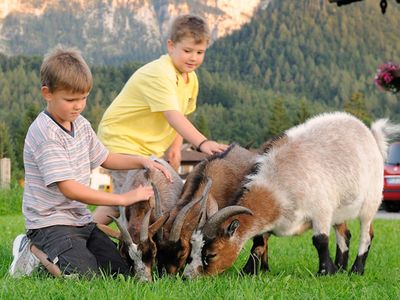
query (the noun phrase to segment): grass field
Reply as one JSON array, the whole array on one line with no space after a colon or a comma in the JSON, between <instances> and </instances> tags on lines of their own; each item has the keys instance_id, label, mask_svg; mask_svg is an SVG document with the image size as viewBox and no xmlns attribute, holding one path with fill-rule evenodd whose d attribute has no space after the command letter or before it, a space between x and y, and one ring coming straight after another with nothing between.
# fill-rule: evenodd
<instances>
[{"instance_id":1,"label":"grass field","mask_svg":"<svg viewBox=\"0 0 400 300\"><path fill-rule=\"evenodd\" d=\"M240 276L239 271L247 259L250 242L233 267L223 274L215 277L201 278L191 281L183 280L179 277L164 277L156 280L152 283L140 283L134 280L121 277L115 279L107 277L90 280L58 279L36 274L30 278L13 279L8 276L8 268L12 260L11 251L13 238L24 230L23 218L20 213L4 215L0 213L0 299L194 299L380 299L400 299L400 220L379 220L374 221L375 236L367 262L365 275L360 276L343 273L327 277L315 277L318 265L317 253L311 242L311 231L301 236L280 238L274 236L270 240L270 272L252 276ZM358 240L358 222L350 222L352 234L351 263L355 258ZM332 234L331 245L332 254L335 248L334 241L334 234Z\"/></svg>"}]
</instances>

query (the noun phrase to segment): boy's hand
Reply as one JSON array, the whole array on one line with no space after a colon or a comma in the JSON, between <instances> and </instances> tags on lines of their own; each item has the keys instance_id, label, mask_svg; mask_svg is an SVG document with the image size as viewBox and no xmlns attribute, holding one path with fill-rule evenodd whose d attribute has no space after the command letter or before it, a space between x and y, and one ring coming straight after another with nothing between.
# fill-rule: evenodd
<instances>
[{"instance_id":1,"label":"boy's hand","mask_svg":"<svg viewBox=\"0 0 400 300\"><path fill-rule=\"evenodd\" d=\"M139 202L144 201L148 201L150 197L154 196L153 188L149 185L150 186L144 186L140 185L139 187L121 195L122 197L123 195L123 201L121 204L122 206L126 206Z\"/></svg>"},{"instance_id":2,"label":"boy's hand","mask_svg":"<svg viewBox=\"0 0 400 300\"><path fill-rule=\"evenodd\" d=\"M210 155L221 152L225 151L229 146L224 144L220 144L215 141L211 140L207 140L203 142L202 143L198 150L199 150L203 153Z\"/></svg>"},{"instance_id":3,"label":"boy's hand","mask_svg":"<svg viewBox=\"0 0 400 300\"><path fill-rule=\"evenodd\" d=\"M157 162L153 161L149 159L145 159L145 160L143 163L143 167L152 170L152 169L156 169L162 172L167 179L172 183L173 182L172 177L172 176L168 170L161 164Z\"/></svg>"}]
</instances>

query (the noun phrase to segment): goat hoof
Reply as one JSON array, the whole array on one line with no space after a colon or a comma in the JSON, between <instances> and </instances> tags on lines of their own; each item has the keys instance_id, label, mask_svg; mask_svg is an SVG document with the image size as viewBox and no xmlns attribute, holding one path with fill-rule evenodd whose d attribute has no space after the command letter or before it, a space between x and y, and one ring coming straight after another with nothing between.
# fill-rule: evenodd
<instances>
[{"instance_id":1,"label":"goat hoof","mask_svg":"<svg viewBox=\"0 0 400 300\"><path fill-rule=\"evenodd\" d=\"M327 270L323 269L324 270L319 270L316 275L319 276L324 276L328 275L328 274Z\"/></svg>"},{"instance_id":2,"label":"goat hoof","mask_svg":"<svg viewBox=\"0 0 400 300\"><path fill-rule=\"evenodd\" d=\"M247 262L245 266L243 268L241 272L242 274L251 275L257 275L260 271L263 272L267 272L269 271L269 267L268 264L260 263L262 264L255 264L252 260L251 262Z\"/></svg>"},{"instance_id":3,"label":"goat hoof","mask_svg":"<svg viewBox=\"0 0 400 300\"><path fill-rule=\"evenodd\" d=\"M258 273L256 268L252 267L245 266L241 271L241 274L244 275L257 275L257 273Z\"/></svg>"},{"instance_id":4,"label":"goat hoof","mask_svg":"<svg viewBox=\"0 0 400 300\"><path fill-rule=\"evenodd\" d=\"M335 265L331 264L323 268L320 268L320 269L317 273L318 276L321 276L332 275L338 272L338 268Z\"/></svg>"},{"instance_id":5,"label":"goat hoof","mask_svg":"<svg viewBox=\"0 0 400 300\"><path fill-rule=\"evenodd\" d=\"M364 273L364 268L362 267L360 267L356 265L354 265L351 270L350 272L357 275L363 275Z\"/></svg>"},{"instance_id":6,"label":"goat hoof","mask_svg":"<svg viewBox=\"0 0 400 300\"><path fill-rule=\"evenodd\" d=\"M241 273L245 275L256 275L258 272L258 265L259 265L258 261L259 261L258 257L252 254L251 254L247 261L245 265L242 269Z\"/></svg>"}]
</instances>

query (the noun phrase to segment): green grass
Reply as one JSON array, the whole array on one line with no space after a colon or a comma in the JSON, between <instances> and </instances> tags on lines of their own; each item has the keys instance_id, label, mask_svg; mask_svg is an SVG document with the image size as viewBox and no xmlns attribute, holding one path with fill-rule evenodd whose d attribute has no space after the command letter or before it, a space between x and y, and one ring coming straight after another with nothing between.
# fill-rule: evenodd
<instances>
[{"instance_id":1,"label":"green grass","mask_svg":"<svg viewBox=\"0 0 400 300\"><path fill-rule=\"evenodd\" d=\"M315 277L318 265L317 253L312 245L310 232L298 237L270 238L270 272L252 276L240 276L239 271L247 259L250 242L233 267L219 276L198 279L189 281L176 277L164 277L152 283L141 283L131 279L105 277L91 280L78 279L57 279L37 274L29 278L13 279L8 276L8 268L12 259L11 250L14 237L24 230L23 218L21 214L0 216L0 299L341 299L400 299L400 242L400 220L374 220L375 236L367 262L365 275L361 276L342 273L327 277ZM351 248L351 264L355 257L357 249L359 227L357 222L351 222L350 227L353 236ZM333 233L331 246L332 254L335 248Z\"/></svg>"},{"instance_id":2,"label":"green grass","mask_svg":"<svg viewBox=\"0 0 400 300\"><path fill-rule=\"evenodd\" d=\"M11 189L1 189L0 187L0 216L7 215L21 214L22 204L22 200L23 188L19 186L16 186Z\"/></svg>"}]
</instances>

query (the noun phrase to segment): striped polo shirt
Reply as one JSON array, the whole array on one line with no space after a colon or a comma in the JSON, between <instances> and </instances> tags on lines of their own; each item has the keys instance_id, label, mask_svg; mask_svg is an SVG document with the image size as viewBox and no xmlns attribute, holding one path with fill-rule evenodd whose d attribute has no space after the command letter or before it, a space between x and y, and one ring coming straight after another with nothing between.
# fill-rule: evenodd
<instances>
[{"instance_id":1,"label":"striped polo shirt","mask_svg":"<svg viewBox=\"0 0 400 300\"><path fill-rule=\"evenodd\" d=\"M91 170L104 162L108 155L108 151L99 141L90 124L84 117L80 116L72 123L73 132L68 132L43 111L30 126L25 140L24 153L25 182L22 208L26 223L26 229L34 229L57 225L63 225L82 226L92 221L92 215L84 203L65 197L60 191L56 183L65 180L72 179L89 187Z\"/></svg>"}]
</instances>

